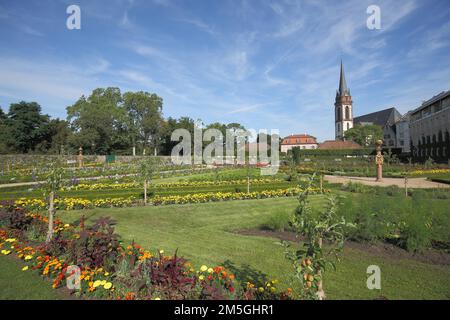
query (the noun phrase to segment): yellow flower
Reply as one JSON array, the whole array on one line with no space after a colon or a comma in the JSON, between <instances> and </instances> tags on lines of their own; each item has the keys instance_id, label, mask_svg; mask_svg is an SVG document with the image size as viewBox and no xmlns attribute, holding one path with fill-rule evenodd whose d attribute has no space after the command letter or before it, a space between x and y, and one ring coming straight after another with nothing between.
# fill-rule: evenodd
<instances>
[{"instance_id":1,"label":"yellow flower","mask_svg":"<svg viewBox=\"0 0 450 320\"><path fill-rule=\"evenodd\" d=\"M69 224L65 224L64 227L67 228L71 226Z\"/></svg>"},{"instance_id":2,"label":"yellow flower","mask_svg":"<svg viewBox=\"0 0 450 320\"><path fill-rule=\"evenodd\" d=\"M101 281L100 280L96 280L93 284L94 289L95 288L101 285Z\"/></svg>"},{"instance_id":3,"label":"yellow flower","mask_svg":"<svg viewBox=\"0 0 450 320\"><path fill-rule=\"evenodd\" d=\"M28 255L27 256L26 255L24 259L26 260L29 260L33 258L33 256L32 255Z\"/></svg>"},{"instance_id":4,"label":"yellow flower","mask_svg":"<svg viewBox=\"0 0 450 320\"><path fill-rule=\"evenodd\" d=\"M27 266L26 266L22 268L22 271L27 271L29 267Z\"/></svg>"},{"instance_id":5,"label":"yellow flower","mask_svg":"<svg viewBox=\"0 0 450 320\"><path fill-rule=\"evenodd\" d=\"M103 287L104 287L104 289L108 290L112 287L112 283L110 282L106 282L108 283L105 283Z\"/></svg>"},{"instance_id":6,"label":"yellow flower","mask_svg":"<svg viewBox=\"0 0 450 320\"><path fill-rule=\"evenodd\" d=\"M104 275L107 276L110 274L107 272L105 272Z\"/></svg>"},{"instance_id":7,"label":"yellow flower","mask_svg":"<svg viewBox=\"0 0 450 320\"><path fill-rule=\"evenodd\" d=\"M159 253L162 254L164 253L164 250L160 250Z\"/></svg>"},{"instance_id":8,"label":"yellow flower","mask_svg":"<svg viewBox=\"0 0 450 320\"><path fill-rule=\"evenodd\" d=\"M204 272L208 270L208 267L206 265L202 265L200 269L203 273Z\"/></svg>"},{"instance_id":9,"label":"yellow flower","mask_svg":"<svg viewBox=\"0 0 450 320\"><path fill-rule=\"evenodd\" d=\"M259 289L259 292L264 292L264 288L263 287L259 287L258 291Z\"/></svg>"},{"instance_id":10,"label":"yellow flower","mask_svg":"<svg viewBox=\"0 0 450 320\"><path fill-rule=\"evenodd\" d=\"M204 280L204 276L202 275L200 275L199 278L199 280Z\"/></svg>"},{"instance_id":11,"label":"yellow flower","mask_svg":"<svg viewBox=\"0 0 450 320\"><path fill-rule=\"evenodd\" d=\"M102 280L100 283L100 285L104 286L107 282L106 280Z\"/></svg>"},{"instance_id":12,"label":"yellow flower","mask_svg":"<svg viewBox=\"0 0 450 320\"><path fill-rule=\"evenodd\" d=\"M208 273L212 273L215 271L211 268L208 268L207 272L208 270Z\"/></svg>"},{"instance_id":13,"label":"yellow flower","mask_svg":"<svg viewBox=\"0 0 450 320\"><path fill-rule=\"evenodd\" d=\"M158 297L153 300L162 300Z\"/></svg>"},{"instance_id":14,"label":"yellow flower","mask_svg":"<svg viewBox=\"0 0 450 320\"><path fill-rule=\"evenodd\" d=\"M12 252L9 250L2 250L1 253L5 255L8 255Z\"/></svg>"}]
</instances>

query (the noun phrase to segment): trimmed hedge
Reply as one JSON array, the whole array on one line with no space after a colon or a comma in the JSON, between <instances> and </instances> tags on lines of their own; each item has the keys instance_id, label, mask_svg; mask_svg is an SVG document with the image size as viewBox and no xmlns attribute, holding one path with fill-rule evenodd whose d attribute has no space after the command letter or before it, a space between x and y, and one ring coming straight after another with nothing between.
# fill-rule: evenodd
<instances>
[{"instance_id":1,"label":"trimmed hedge","mask_svg":"<svg viewBox=\"0 0 450 320\"><path fill-rule=\"evenodd\" d=\"M331 149L302 149L300 152L301 156L309 156L314 157L327 156L334 156L338 157L343 156L363 156L374 155L376 151L372 148L365 148L363 149L341 149L337 150Z\"/></svg>"}]
</instances>

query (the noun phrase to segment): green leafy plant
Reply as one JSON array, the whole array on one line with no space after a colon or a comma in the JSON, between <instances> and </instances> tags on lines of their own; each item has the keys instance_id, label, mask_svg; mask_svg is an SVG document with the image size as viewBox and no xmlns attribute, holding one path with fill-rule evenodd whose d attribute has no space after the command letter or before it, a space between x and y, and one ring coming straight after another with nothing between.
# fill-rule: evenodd
<instances>
[{"instance_id":1,"label":"green leafy plant","mask_svg":"<svg viewBox=\"0 0 450 320\"><path fill-rule=\"evenodd\" d=\"M54 205L55 195L58 190L60 190L63 185L63 180L64 170L59 161L51 162L47 175L44 187L44 196L48 197L48 229L46 241L48 243L50 242L53 236L54 230L54 218L56 210Z\"/></svg>"},{"instance_id":2,"label":"green leafy plant","mask_svg":"<svg viewBox=\"0 0 450 320\"><path fill-rule=\"evenodd\" d=\"M309 193L310 187L309 187L299 195L299 204L294 213L290 224L301 240L299 250L293 250L288 242L281 242L285 249L286 258L292 262L295 272L295 276L300 282L302 289L299 295L304 298L315 299L325 299L325 293L323 287L323 273L330 267L337 269L334 260L339 260L339 253L343 247L345 237L344 236L345 229L353 225L346 222L343 217L338 217L336 212L337 204L337 198L333 196L327 197L328 204L326 208L318 213L313 212L309 203ZM314 179L314 174L308 185L311 186ZM324 246L324 242L328 243Z\"/></svg>"},{"instance_id":3,"label":"green leafy plant","mask_svg":"<svg viewBox=\"0 0 450 320\"><path fill-rule=\"evenodd\" d=\"M143 183L144 191L144 205L148 204L147 203L148 193L147 194L148 185L150 182L153 176L157 173L159 165L159 161L158 158L154 157L148 157L143 160L140 164L139 173L140 171L140 178Z\"/></svg>"}]
</instances>

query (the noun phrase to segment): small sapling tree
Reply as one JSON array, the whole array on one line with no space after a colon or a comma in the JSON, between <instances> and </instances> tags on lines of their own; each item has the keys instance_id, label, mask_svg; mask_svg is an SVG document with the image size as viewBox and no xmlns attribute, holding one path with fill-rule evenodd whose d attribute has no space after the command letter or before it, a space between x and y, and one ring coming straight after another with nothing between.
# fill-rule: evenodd
<instances>
[{"instance_id":1,"label":"small sapling tree","mask_svg":"<svg viewBox=\"0 0 450 320\"><path fill-rule=\"evenodd\" d=\"M291 248L291 244L285 241L281 243L285 248L286 258L292 262L295 272L295 277L300 281L302 290L299 294L300 297L310 299L325 299L325 294L323 286L323 274L330 267L336 269L334 261L339 261L339 252L343 249L345 228L354 226L346 222L343 217L338 217L336 212L337 206L337 200L335 196L329 196L327 199L328 203L326 207L318 212L314 212L309 203L309 194L315 175L313 175L310 180L308 185L299 196L299 204L294 213L290 224L297 234L297 238L301 240L299 249L295 250Z\"/></svg>"},{"instance_id":2,"label":"small sapling tree","mask_svg":"<svg viewBox=\"0 0 450 320\"><path fill-rule=\"evenodd\" d=\"M140 177L143 183L144 191L144 207L147 203L147 192L149 184L153 176L157 173L159 166L159 162L158 158L152 157L145 157L140 164L139 173L140 171Z\"/></svg>"},{"instance_id":3,"label":"small sapling tree","mask_svg":"<svg viewBox=\"0 0 450 320\"><path fill-rule=\"evenodd\" d=\"M44 187L44 196L48 198L48 230L46 240L47 244L52 240L54 231L54 217L56 212L54 203L55 197L56 192L60 190L63 185L63 176L64 170L61 163L58 161L51 163L49 169L46 179Z\"/></svg>"}]
</instances>

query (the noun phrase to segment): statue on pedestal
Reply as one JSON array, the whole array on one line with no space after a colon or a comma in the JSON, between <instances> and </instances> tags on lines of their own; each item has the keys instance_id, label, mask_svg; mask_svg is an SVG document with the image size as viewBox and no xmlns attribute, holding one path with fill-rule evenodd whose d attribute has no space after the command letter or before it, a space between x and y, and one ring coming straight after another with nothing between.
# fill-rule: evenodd
<instances>
[{"instance_id":1,"label":"statue on pedestal","mask_svg":"<svg viewBox=\"0 0 450 320\"><path fill-rule=\"evenodd\" d=\"M381 140L377 140L376 143L376 156L375 161L376 159L377 172L377 176L376 181L378 182L382 181L382 167L384 159L382 153L382 147L383 141Z\"/></svg>"}]
</instances>

